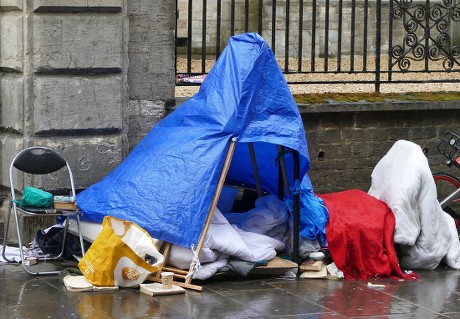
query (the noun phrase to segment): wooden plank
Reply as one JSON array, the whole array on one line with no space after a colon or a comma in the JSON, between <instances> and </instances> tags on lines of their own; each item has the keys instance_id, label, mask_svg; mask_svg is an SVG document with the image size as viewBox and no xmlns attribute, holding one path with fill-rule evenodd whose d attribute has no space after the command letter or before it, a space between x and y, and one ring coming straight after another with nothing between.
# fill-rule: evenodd
<instances>
[{"instance_id":1,"label":"wooden plank","mask_svg":"<svg viewBox=\"0 0 460 319\"><path fill-rule=\"evenodd\" d=\"M203 289L203 287L201 286L183 282L177 281L173 281L173 285L174 285L185 288L190 289L197 291L202 291ZM154 276L151 276L146 279L155 282L161 282L161 278L158 278Z\"/></svg>"},{"instance_id":2,"label":"wooden plank","mask_svg":"<svg viewBox=\"0 0 460 319\"><path fill-rule=\"evenodd\" d=\"M237 139L233 138L230 144L221 174L218 183L217 188L212 201L205 223L194 253L199 254L204 243L205 238L209 228L215 210L227 175L233 156L236 144L236 140ZM195 266L194 260L192 262L189 269L189 274L193 273ZM190 276L185 280L188 285L192 280L192 276Z\"/></svg>"},{"instance_id":3,"label":"wooden plank","mask_svg":"<svg viewBox=\"0 0 460 319\"><path fill-rule=\"evenodd\" d=\"M215 210L229 169L236 145L236 140L234 137L230 144L214 196L203 227L200 237L194 252L198 255L201 250ZM174 278L179 278L185 280L185 282L173 281L173 284L182 287L199 291L203 290L201 286L191 284L193 271L194 271L195 265L194 261L192 260L188 271L186 271L172 267L167 266L170 253L171 243L165 243L163 252L164 262L157 273L149 277L148 280L159 282L161 282L161 272L166 270L174 273Z\"/></svg>"}]
</instances>

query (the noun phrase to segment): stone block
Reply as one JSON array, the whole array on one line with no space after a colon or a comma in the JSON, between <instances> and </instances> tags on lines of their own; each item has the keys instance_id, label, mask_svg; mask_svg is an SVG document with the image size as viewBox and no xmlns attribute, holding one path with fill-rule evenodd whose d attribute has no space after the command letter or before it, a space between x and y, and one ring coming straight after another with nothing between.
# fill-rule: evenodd
<instances>
[{"instance_id":1,"label":"stone block","mask_svg":"<svg viewBox=\"0 0 460 319\"><path fill-rule=\"evenodd\" d=\"M56 224L56 216L42 216L34 218L29 218L23 214L19 215L21 234L22 242L24 246L28 246L28 244L34 239L36 234L39 229L45 229L51 226ZM13 244L17 244L18 240L16 228L16 222L14 216L15 215L11 215L8 233L9 234L3 234L1 238L6 237L7 243L8 245ZM2 204L0 201L0 214L1 220L6 221L1 223L0 222L1 231L4 233L4 224L6 223L7 215L9 212L10 199L6 199ZM8 195L5 197L8 198Z\"/></svg>"},{"instance_id":2,"label":"stone block","mask_svg":"<svg viewBox=\"0 0 460 319\"><path fill-rule=\"evenodd\" d=\"M162 100L151 101L143 100L131 100L129 102L127 110L125 110L125 121L127 129L128 151L131 151L143 138L166 114L165 102Z\"/></svg>"},{"instance_id":3,"label":"stone block","mask_svg":"<svg viewBox=\"0 0 460 319\"><path fill-rule=\"evenodd\" d=\"M83 73L105 73L122 72L124 58L123 31L125 21L123 15L74 15L61 16L57 15L34 15L33 62L35 72L72 73L78 72Z\"/></svg>"},{"instance_id":4,"label":"stone block","mask_svg":"<svg viewBox=\"0 0 460 319\"><path fill-rule=\"evenodd\" d=\"M129 126L128 138L129 144L129 151L131 151L145 136L162 118L159 116L132 116L128 118Z\"/></svg>"},{"instance_id":5,"label":"stone block","mask_svg":"<svg viewBox=\"0 0 460 319\"><path fill-rule=\"evenodd\" d=\"M34 11L39 12L65 12L72 11L70 12L81 11L93 11L102 12L100 11L117 12L122 11L123 5L123 0L76 0L72 1L64 0L35 0L33 3L33 7Z\"/></svg>"},{"instance_id":6,"label":"stone block","mask_svg":"<svg viewBox=\"0 0 460 319\"><path fill-rule=\"evenodd\" d=\"M33 7L35 11L41 8L47 7L46 8L52 7L57 8L61 7L64 8L72 6L70 7L87 7L88 5L88 1L86 0L74 0L70 2L65 0L36 0L33 2L34 6L35 7Z\"/></svg>"},{"instance_id":7,"label":"stone block","mask_svg":"<svg viewBox=\"0 0 460 319\"><path fill-rule=\"evenodd\" d=\"M168 20L160 16L159 21L154 21L138 18L130 18L129 33L130 40L129 41L129 52L142 52L151 55L152 51L165 50L174 50L175 41L174 40L174 25L167 21ZM174 55L169 54L167 58L174 62ZM158 58L164 54L158 53Z\"/></svg>"},{"instance_id":8,"label":"stone block","mask_svg":"<svg viewBox=\"0 0 460 319\"><path fill-rule=\"evenodd\" d=\"M0 11L13 11L22 10L23 8L23 1L21 0L0 0Z\"/></svg>"},{"instance_id":9,"label":"stone block","mask_svg":"<svg viewBox=\"0 0 460 319\"><path fill-rule=\"evenodd\" d=\"M11 162L16 154L24 148L23 139L18 137L4 136L0 138L0 186L10 189L9 174L9 167ZM14 180L16 185L18 185L18 188L22 189L24 185L23 176L18 175L16 172L13 175Z\"/></svg>"},{"instance_id":10,"label":"stone block","mask_svg":"<svg viewBox=\"0 0 460 319\"><path fill-rule=\"evenodd\" d=\"M173 53L175 46L174 38L175 26L175 6L172 6L170 2L162 1L137 0L128 2L129 26L129 41L128 48L130 63L128 71L128 83L130 90L130 98L136 100L173 100L175 91L175 57Z\"/></svg>"},{"instance_id":11,"label":"stone block","mask_svg":"<svg viewBox=\"0 0 460 319\"><path fill-rule=\"evenodd\" d=\"M83 189L99 181L115 168L123 160L122 143L123 138L120 134L115 136L100 136L92 138L55 138L51 139L39 138L29 141L29 145L36 145L48 147L56 151L60 154L69 162L73 175L76 189ZM17 153L26 147L23 143L23 139L19 138L4 138L0 138L0 161L1 167L0 184L2 188L9 189L9 167L12 160ZM41 176L34 181L34 185L50 190L63 189L69 188L69 180L65 171L55 173ZM23 175L16 170L13 170L13 174L14 182L18 190L22 190L27 183Z\"/></svg>"},{"instance_id":12,"label":"stone block","mask_svg":"<svg viewBox=\"0 0 460 319\"><path fill-rule=\"evenodd\" d=\"M165 116L165 102L162 100L151 101L147 100L129 100L128 107L125 112L127 116L134 116L138 115L155 117L160 119Z\"/></svg>"},{"instance_id":13,"label":"stone block","mask_svg":"<svg viewBox=\"0 0 460 319\"><path fill-rule=\"evenodd\" d=\"M437 127L428 127L430 126L419 127L415 126L415 129L410 130L410 135L411 139L416 140L424 140L435 139L437 136Z\"/></svg>"},{"instance_id":14,"label":"stone block","mask_svg":"<svg viewBox=\"0 0 460 319\"><path fill-rule=\"evenodd\" d=\"M21 71L23 63L23 21L22 16L16 15L5 15L0 15L0 69Z\"/></svg>"},{"instance_id":15,"label":"stone block","mask_svg":"<svg viewBox=\"0 0 460 319\"><path fill-rule=\"evenodd\" d=\"M59 133L67 131L67 134L78 132L96 130L100 132L117 132L122 130L122 102L126 89L122 77L116 76L109 77L36 77L34 85L35 102L34 117L34 133L39 134Z\"/></svg>"},{"instance_id":16,"label":"stone block","mask_svg":"<svg viewBox=\"0 0 460 319\"><path fill-rule=\"evenodd\" d=\"M130 97L133 99L139 99L143 100L158 99L169 100L174 98L175 90L175 81L173 64L169 63L170 56L158 55L154 55L157 59L150 59L144 54L130 53L130 68L128 72L128 82L130 90Z\"/></svg>"},{"instance_id":17,"label":"stone block","mask_svg":"<svg viewBox=\"0 0 460 319\"><path fill-rule=\"evenodd\" d=\"M73 174L76 189L83 189L99 181L115 168L123 160L122 145L122 135L112 135L108 136L101 136L89 138L69 138L35 139L35 144L49 147L59 152L69 163ZM47 189L57 189L65 187L69 184L66 183L65 174L55 174L51 179L47 180L43 179L40 184Z\"/></svg>"},{"instance_id":18,"label":"stone block","mask_svg":"<svg viewBox=\"0 0 460 319\"><path fill-rule=\"evenodd\" d=\"M162 1L140 0L127 0L128 6L128 10L127 10L130 15L146 15L155 14L159 13L168 15L174 19L171 20L175 20L175 8L176 10L175 2L171 1ZM181 6L180 2L178 5Z\"/></svg>"},{"instance_id":19,"label":"stone block","mask_svg":"<svg viewBox=\"0 0 460 319\"><path fill-rule=\"evenodd\" d=\"M22 77L16 76L6 76L0 79L0 128L7 131L23 132L23 109L24 111L23 102L23 81Z\"/></svg>"}]
</instances>

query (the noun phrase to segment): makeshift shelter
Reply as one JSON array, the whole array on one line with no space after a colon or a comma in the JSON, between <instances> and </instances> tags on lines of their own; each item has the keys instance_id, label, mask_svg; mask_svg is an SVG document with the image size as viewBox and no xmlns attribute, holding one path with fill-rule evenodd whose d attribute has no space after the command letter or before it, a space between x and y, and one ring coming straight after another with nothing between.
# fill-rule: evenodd
<instances>
[{"instance_id":1,"label":"makeshift shelter","mask_svg":"<svg viewBox=\"0 0 460 319\"><path fill-rule=\"evenodd\" d=\"M156 239L190 248L200 249L200 241L206 233L206 229L220 195L224 183L258 189L267 193L284 195L294 183L296 170L298 177L305 178L309 165L306 137L300 114L283 75L268 44L256 32L232 37L225 49L202 84L198 93L177 108L154 127L121 164L102 180L78 194L77 201L85 220L101 222L104 216L109 215L132 221L142 227Z\"/></svg>"}]
</instances>

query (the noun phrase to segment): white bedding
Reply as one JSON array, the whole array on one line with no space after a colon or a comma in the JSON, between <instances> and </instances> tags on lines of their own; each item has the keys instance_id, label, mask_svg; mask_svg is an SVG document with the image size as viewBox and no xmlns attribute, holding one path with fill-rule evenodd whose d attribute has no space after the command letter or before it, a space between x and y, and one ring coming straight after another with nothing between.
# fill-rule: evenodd
<instances>
[{"instance_id":1,"label":"white bedding","mask_svg":"<svg viewBox=\"0 0 460 319\"><path fill-rule=\"evenodd\" d=\"M207 279L213 276L218 270L227 265L229 257L251 262L256 262L262 260L270 260L286 247L282 239L286 236L287 228L288 212L282 201L274 196L270 195L259 198L254 209L248 212L228 215L234 224L230 224L220 211L216 209L201 251L199 257L202 268L193 275L194 279ZM191 249L172 244L168 264L181 269L189 269L194 254ZM84 239L93 242L102 229L101 223L82 221L81 226ZM70 220L69 231L76 235L76 220Z\"/></svg>"},{"instance_id":2,"label":"white bedding","mask_svg":"<svg viewBox=\"0 0 460 319\"><path fill-rule=\"evenodd\" d=\"M209 278L225 265L230 257L245 261L254 262L262 260L271 260L281 251L286 247L280 236L279 239L274 238L267 235L275 229L278 235L282 233L280 227L287 231L287 224L288 212L280 200L273 196L267 196L261 198L256 201L256 208L246 213L242 213L237 216L232 215L231 219L236 224L230 224L220 211L216 209L211 223L202 249L199 255L199 260L203 267L193 274L193 278L203 280ZM193 257L192 251L188 248L172 245L169 261L171 265L181 269L188 269Z\"/></svg>"},{"instance_id":3,"label":"white bedding","mask_svg":"<svg viewBox=\"0 0 460 319\"><path fill-rule=\"evenodd\" d=\"M96 238L98 236L102 229L102 223L87 221L80 221L81 230L83 239L87 241L92 243ZM69 228L69 232L73 234L74 235L78 236L76 219L70 218Z\"/></svg>"},{"instance_id":4,"label":"white bedding","mask_svg":"<svg viewBox=\"0 0 460 319\"><path fill-rule=\"evenodd\" d=\"M460 245L453 218L443 211L437 200L436 188L428 162L420 146L409 141L398 140L388 152L378 163L372 172L372 183L368 193L386 203L395 215L396 223L394 238L395 244L400 244L401 252L400 264L404 269L425 269L430 270L436 268L443 258L448 267L460 270Z\"/></svg>"}]
</instances>

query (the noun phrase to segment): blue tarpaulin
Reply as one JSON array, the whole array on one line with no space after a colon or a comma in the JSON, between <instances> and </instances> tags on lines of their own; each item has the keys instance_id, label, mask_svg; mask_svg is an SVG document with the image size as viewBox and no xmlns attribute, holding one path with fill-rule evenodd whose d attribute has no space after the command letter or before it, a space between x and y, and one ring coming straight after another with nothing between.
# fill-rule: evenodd
<instances>
[{"instance_id":1,"label":"blue tarpaulin","mask_svg":"<svg viewBox=\"0 0 460 319\"><path fill-rule=\"evenodd\" d=\"M300 156L300 176L304 177L309 167L307 144L302 119L285 79L268 44L257 33L248 33L232 37L201 86L199 92L181 105L156 125L122 162L101 181L89 187L78 195L77 202L83 214L83 219L101 222L104 216L110 215L137 223L155 238L187 247L197 243L211 204L232 138L237 140L236 148L227 178L227 183L250 186L256 185L247 143L253 142L262 187L266 192L277 195L278 186L278 151L275 145L281 145L298 152ZM294 184L292 153L285 155L290 184Z\"/></svg>"},{"instance_id":2,"label":"blue tarpaulin","mask_svg":"<svg viewBox=\"0 0 460 319\"><path fill-rule=\"evenodd\" d=\"M285 202L290 212L294 214L294 195L299 195L299 205L300 213L299 226L300 236L309 240L320 239L322 244L326 244L326 225L329 218L329 214L327 209L323 200L314 194L313 187L309 178L306 174L302 181L295 181L293 187L291 187L292 193L286 197Z\"/></svg>"}]
</instances>

